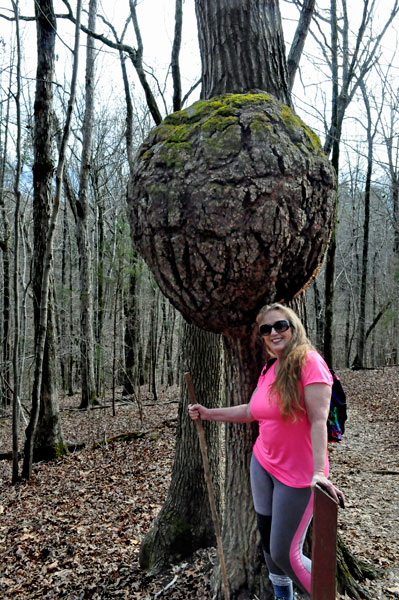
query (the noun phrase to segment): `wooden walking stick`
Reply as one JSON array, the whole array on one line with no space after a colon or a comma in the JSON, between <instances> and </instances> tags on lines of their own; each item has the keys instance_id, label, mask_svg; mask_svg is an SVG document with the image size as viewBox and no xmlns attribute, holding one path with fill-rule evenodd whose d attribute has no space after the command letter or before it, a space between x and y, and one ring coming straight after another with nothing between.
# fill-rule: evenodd
<instances>
[{"instance_id":1,"label":"wooden walking stick","mask_svg":"<svg viewBox=\"0 0 399 600\"><path fill-rule=\"evenodd\" d=\"M223 548L222 544L220 524L216 508L216 504L214 491L211 477L205 434L201 420L200 418L195 421L197 428L203 464L205 481L206 481L208 493L208 497L211 510L212 518L214 524L221 570L225 600L229 600L230 597ZM190 403L195 404L197 403L196 396L190 373L186 372L184 375L187 385Z\"/></svg>"}]
</instances>

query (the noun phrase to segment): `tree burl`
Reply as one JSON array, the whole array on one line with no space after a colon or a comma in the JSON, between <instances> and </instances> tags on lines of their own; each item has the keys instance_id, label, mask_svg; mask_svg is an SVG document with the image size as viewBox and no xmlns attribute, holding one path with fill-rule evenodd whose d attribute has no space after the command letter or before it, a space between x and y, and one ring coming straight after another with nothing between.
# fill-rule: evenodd
<instances>
[{"instance_id":1,"label":"tree burl","mask_svg":"<svg viewBox=\"0 0 399 600\"><path fill-rule=\"evenodd\" d=\"M187 320L206 330L233 334L240 326L252 323L259 308L267 302L292 299L309 281L319 266L328 242L333 223L336 187L335 172L322 150L317 136L286 106L269 94L255 92L248 94L230 94L196 102L190 107L169 116L151 132L139 150L128 187L128 202L134 243L151 269L160 288Z\"/></svg>"}]
</instances>

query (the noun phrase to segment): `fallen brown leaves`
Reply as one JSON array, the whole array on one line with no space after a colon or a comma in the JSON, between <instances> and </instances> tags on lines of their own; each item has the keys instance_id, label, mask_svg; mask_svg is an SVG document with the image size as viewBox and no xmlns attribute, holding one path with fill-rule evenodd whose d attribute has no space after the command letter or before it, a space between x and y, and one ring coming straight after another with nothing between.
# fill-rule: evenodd
<instances>
[{"instance_id":1,"label":"fallen brown leaves","mask_svg":"<svg viewBox=\"0 0 399 600\"><path fill-rule=\"evenodd\" d=\"M48 464L36 464L31 482L10 486L11 468L9 461L0 461L0 594L1 599L29 600L40 599L91 600L171 598L177 600L210 599L209 580L215 553L213 549L201 551L194 558L176 566L159 578L150 578L138 568L138 556L141 540L153 522L167 493L173 459L178 393L177 388L164 391L158 404L145 397L144 424L140 423L136 404L117 404L117 416L112 418L111 409L82 412L71 409L78 405L79 399L64 399L62 416L65 439L73 443L85 442L85 449ZM330 445L332 479L346 494L347 508L339 513L340 533L356 556L381 568L381 579L366 583L372 598L386 600L399 597L399 476L389 474L399 470L399 368L390 368L385 370L358 372L342 371L340 375L348 395L350 417L342 444ZM6 452L11 450L10 419L0 419L0 450ZM106 443L107 438L129 432L146 433L136 439ZM101 442L97 449L92 449L94 442Z\"/></svg>"},{"instance_id":2,"label":"fallen brown leaves","mask_svg":"<svg viewBox=\"0 0 399 600\"><path fill-rule=\"evenodd\" d=\"M348 396L349 408L349 417L346 432L342 442L336 445L330 445L331 476L335 484L344 491L347 500L345 510L339 512L339 531L352 552L359 558L380 568L381 577L375 581L365 582L371 598L385 600L399 597L398 589L399 583L399 476L392 473L399 473L399 370L396 366L383 369L353 372L341 371L340 376Z\"/></svg>"}]
</instances>

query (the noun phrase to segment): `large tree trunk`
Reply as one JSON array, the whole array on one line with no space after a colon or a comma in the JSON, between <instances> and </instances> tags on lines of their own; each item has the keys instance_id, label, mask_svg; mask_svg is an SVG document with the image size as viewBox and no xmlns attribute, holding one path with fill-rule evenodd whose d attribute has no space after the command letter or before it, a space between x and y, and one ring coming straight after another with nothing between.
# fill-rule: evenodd
<instances>
[{"instance_id":1,"label":"large tree trunk","mask_svg":"<svg viewBox=\"0 0 399 600\"><path fill-rule=\"evenodd\" d=\"M46 342L43 360L43 368L41 392L39 417L37 427L34 446L34 461L46 460L50 460L65 453L61 429L61 422L59 412L58 398L56 381L57 367L56 340L54 304L52 291L53 283L51 279L51 284L48 301L48 316Z\"/></svg>"},{"instance_id":2,"label":"large tree trunk","mask_svg":"<svg viewBox=\"0 0 399 600\"><path fill-rule=\"evenodd\" d=\"M183 383L179 413L175 455L171 484L166 501L153 527L142 543L140 558L142 566L146 568L155 568L179 557L184 557L201 547L208 546L214 543L214 531L201 461L196 429L187 417L187 392ZM200 398L210 407L218 405L219 399L220 356L220 342L216 336L185 324L181 348L181 362L186 370L190 370ZM174 88L173 106L175 111L180 109L181 97L179 65L179 55L182 25L182 0L176 0L174 41L172 51L172 69ZM124 82L127 111L127 129L126 136L130 168L133 169L131 131L133 113L124 62L121 57L122 74ZM213 473L217 474L220 455L220 450L215 427L205 427ZM142 43L133 3L130 4L138 45L138 58L134 62L140 78L141 68ZM146 90L147 103L157 125L161 122L159 109L154 109L154 99L149 97ZM216 501L219 502L220 491L217 477L215 483ZM193 451L188 453L188 447Z\"/></svg>"},{"instance_id":3,"label":"large tree trunk","mask_svg":"<svg viewBox=\"0 0 399 600\"><path fill-rule=\"evenodd\" d=\"M242 599L253 598L252 594L260 595L269 587L256 530L256 523L249 478L249 469L253 445L257 435L257 426L253 424L227 424L226 429L226 461L225 506L223 526L223 543L230 590L232 599ZM265 356L264 349L258 336L256 327L249 327L242 330L239 337L229 337L223 336L225 356L225 379L226 399L227 405L237 405L247 403L254 391ZM219 577L216 581L218 598L224 597Z\"/></svg>"},{"instance_id":4,"label":"large tree trunk","mask_svg":"<svg viewBox=\"0 0 399 600\"><path fill-rule=\"evenodd\" d=\"M256 384L260 366L254 355L255 342L251 329L257 309L267 300L289 298L307 281L318 264L320 253L314 246L315 234L310 231L314 226L326 242L331 213L329 209L334 180L330 167L323 158L323 168L319 162L318 145L313 135L312 150L302 135L299 119L290 111L282 32L277 2L217 2L198 0L196 4L204 75L202 96L206 98L213 94L246 93L253 89L271 93L285 104L266 94L250 94L238 98L222 97L213 104L216 112L220 106L220 114L212 115L213 103L201 102L180 114L188 117L186 138L178 115L166 120L164 133L161 125L148 143L149 151L142 150L142 157L160 156L160 160L148 167L138 162L132 173L128 196L130 204L134 238L156 276L158 283L175 305L197 325L215 331L229 330L226 339L226 366L231 394L227 394L227 403L247 403ZM257 548L255 519L249 486L249 464L254 438L253 427L228 427L226 450L226 512L223 539L232 598L248 598L250 593L268 586L267 578L258 578L263 562ZM306 273L297 274L305 264L291 266L301 254L295 244L300 239L312 245L302 253L306 256ZM273 146L277 138L267 139L267 131L279 132L278 119L285 136L284 149ZM285 288L290 267L296 271L295 290ZM192 115L195 123L200 122L200 139L190 137ZM304 157L309 151L312 155L309 180L304 172ZM300 226L292 215L302 212L303 201L310 202ZM171 147L161 148L167 129L172 132ZM290 156L287 152L288 129L295 132ZM151 194L146 187L152 165L154 177ZM137 193L148 201L149 213L144 216L146 204L140 200L139 207ZM189 157L191 145L196 148L196 163ZM182 135L174 138L174 122ZM218 141L216 134L220 130L227 136ZM273 125L268 124L269 101ZM323 197L311 201L325 187ZM306 233L295 230L306 223ZM313 212L315 204L323 206L321 211ZM152 235L144 226L151 222ZM297 147L304 141L304 154ZM242 171L249 176L243 183ZM287 263L286 267L280 263L281 256ZM238 154L239 166L233 162ZM261 163L255 165L258 155ZM140 178L144 171L144 183Z\"/></svg>"},{"instance_id":5,"label":"large tree trunk","mask_svg":"<svg viewBox=\"0 0 399 600\"><path fill-rule=\"evenodd\" d=\"M178 427L176 439L176 449L171 481L167 498L153 527L142 543L140 551L140 564L143 568L156 570L168 562L174 562L191 554L198 548L214 545L215 537L202 467L200 450L196 430L187 415L188 395L183 379L181 379L181 401L179 407ZM199 399L207 406L212 407L218 405L220 384L220 336L203 331L191 325L185 324L182 351L184 370L191 373L195 390ZM217 501L219 504L220 490L219 458L220 454L220 429L215 423L204 423ZM204 367L204 356L206 356L206 371Z\"/></svg>"},{"instance_id":6,"label":"large tree trunk","mask_svg":"<svg viewBox=\"0 0 399 600\"><path fill-rule=\"evenodd\" d=\"M198 24L200 49L202 64L202 92L201 97L206 99L226 93L242 93L254 89L264 90L272 94L283 103L290 104L284 42L278 0L270 0L264 3L257 0L196 0L195 4Z\"/></svg>"},{"instance_id":7,"label":"large tree trunk","mask_svg":"<svg viewBox=\"0 0 399 600\"><path fill-rule=\"evenodd\" d=\"M55 364L43 365L46 355L46 343L48 360L50 360L54 341L50 346L48 335L54 335L51 322L52 309L49 300L54 295L50 293L51 285L52 252L54 235L60 201L66 150L70 127L76 87L79 43L81 0L77 3L77 20L75 32L74 63L71 84L71 90L56 173L54 204L52 202L52 178L54 166L52 160L53 116L52 104L53 98L52 88L55 54L56 18L51 0L43 0L35 4L37 28L37 39L38 57L35 106L35 129L34 144L35 160L33 169L34 183L34 226L35 248L34 275L33 287L34 291L35 329L35 364L32 394L32 408L29 423L26 430L25 452L22 476L26 479L31 478L34 446L41 400L42 382L48 368L52 368L52 375L55 374ZM51 425L56 433L60 424L57 411L41 420L44 426ZM58 406L56 396L53 402L46 402L42 414ZM65 451L61 437L54 452L58 454ZM54 389L52 381L47 380L45 389L51 393ZM40 449L36 445L35 450L40 453Z\"/></svg>"}]
</instances>

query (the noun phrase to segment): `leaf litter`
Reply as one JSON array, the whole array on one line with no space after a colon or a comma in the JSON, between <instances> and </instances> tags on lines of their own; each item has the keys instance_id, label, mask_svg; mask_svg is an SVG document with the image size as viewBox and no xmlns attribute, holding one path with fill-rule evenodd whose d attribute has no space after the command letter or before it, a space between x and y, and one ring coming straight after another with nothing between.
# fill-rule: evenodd
<instances>
[{"instance_id":1,"label":"leaf litter","mask_svg":"<svg viewBox=\"0 0 399 600\"><path fill-rule=\"evenodd\" d=\"M60 399L64 437L70 443L85 444L84 448L61 459L35 465L32 480L11 486L11 461L0 460L0 597L4 600L64 599L69 600L151 600L155 598L170 598L176 600L211 599L210 579L216 553L214 548L201 550L157 577L151 577L139 569L138 558L141 541L152 524L166 497L173 461L179 390L175 387L161 390L156 404L148 393L143 392L144 420L141 424L137 404L123 401L117 402L115 418L110 407L86 412L78 411L79 397ZM329 444L332 481L346 494L346 509L339 511L339 532L354 556L379 568L379 578L363 583L371 598L383 600L399 598L399 367L381 369L353 372L345 369L339 373L348 396L349 414L345 436L340 444ZM0 418L0 452L11 451L11 418ZM106 441L128 431L140 434L127 441ZM336 596L343 600L348 595Z\"/></svg>"}]
</instances>

